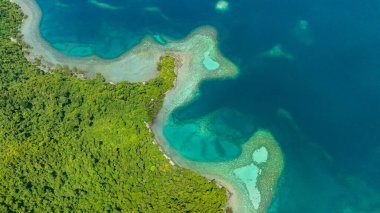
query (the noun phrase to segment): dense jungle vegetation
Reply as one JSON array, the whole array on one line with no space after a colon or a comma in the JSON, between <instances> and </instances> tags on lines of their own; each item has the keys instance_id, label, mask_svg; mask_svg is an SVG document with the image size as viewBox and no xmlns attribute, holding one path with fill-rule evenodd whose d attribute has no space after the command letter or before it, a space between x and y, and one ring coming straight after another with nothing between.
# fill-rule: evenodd
<instances>
[{"instance_id":1,"label":"dense jungle vegetation","mask_svg":"<svg viewBox=\"0 0 380 213\"><path fill-rule=\"evenodd\" d=\"M23 16L17 6L8 0L0 0L0 212L164 212L222 212L226 201L226 191L199 175L177 166L172 166L159 150L158 146L152 143L154 136L147 128L145 122L150 123L160 108L166 91L173 86L175 59L170 56L163 56L158 65L161 75L145 84L124 82L114 85L107 83L103 77L99 76L93 79L81 80L68 71L57 69L49 73L45 73L25 59L19 32Z\"/></svg>"}]
</instances>

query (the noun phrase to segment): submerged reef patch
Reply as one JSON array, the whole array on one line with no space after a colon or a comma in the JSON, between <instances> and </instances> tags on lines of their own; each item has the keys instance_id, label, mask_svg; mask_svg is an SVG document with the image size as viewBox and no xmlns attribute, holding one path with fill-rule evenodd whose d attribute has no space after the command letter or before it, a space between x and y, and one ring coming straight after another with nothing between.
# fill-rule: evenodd
<instances>
[{"instance_id":1,"label":"submerged reef patch","mask_svg":"<svg viewBox=\"0 0 380 213\"><path fill-rule=\"evenodd\" d=\"M274 58L281 58L290 59L288 60L294 59L294 55L293 55L290 53L286 52L283 50L283 46L281 44L277 44L272 47L272 48L268 50L261 54L265 57Z\"/></svg>"},{"instance_id":2,"label":"submerged reef patch","mask_svg":"<svg viewBox=\"0 0 380 213\"><path fill-rule=\"evenodd\" d=\"M308 21L304 19L300 19L302 20L298 20L295 26L292 30L291 33L294 38L299 42L305 45L311 45L313 42L313 34L312 30Z\"/></svg>"},{"instance_id":3,"label":"submerged reef patch","mask_svg":"<svg viewBox=\"0 0 380 213\"><path fill-rule=\"evenodd\" d=\"M215 8L217 11L221 11L223 12L229 10L229 2L225 0L219 0L221 1L217 1L216 5L215 3Z\"/></svg>"},{"instance_id":4,"label":"submerged reef patch","mask_svg":"<svg viewBox=\"0 0 380 213\"><path fill-rule=\"evenodd\" d=\"M175 118L175 112L171 115L167 124L164 128L164 134L170 145L178 151L183 156L194 161L209 162L213 162L230 160L238 157L241 153L242 144L245 143L249 136L249 134L255 130L255 125L242 114L235 110L224 108L225 109L220 109L199 119L194 119L187 121L180 121Z\"/></svg>"},{"instance_id":5,"label":"submerged reef patch","mask_svg":"<svg viewBox=\"0 0 380 213\"><path fill-rule=\"evenodd\" d=\"M242 152L240 156L230 161L218 162L196 162L187 160L184 158L179 161L185 166L199 172L207 177L217 179L223 185L227 186L232 195L229 201L229 205L235 212L244 213L264 213L268 209L274 195L278 181L284 167L284 158L281 150L277 142L269 131L261 129L253 134L242 146ZM265 162L259 163L253 159L253 154L264 147L267 151L267 158Z\"/></svg>"},{"instance_id":6,"label":"submerged reef patch","mask_svg":"<svg viewBox=\"0 0 380 213\"><path fill-rule=\"evenodd\" d=\"M89 0L89 3L99 8L104 9L111 10L115 10L122 9L122 7L113 5L109 4L111 3L102 2L98 0Z\"/></svg>"},{"instance_id":7,"label":"submerged reef patch","mask_svg":"<svg viewBox=\"0 0 380 213\"><path fill-rule=\"evenodd\" d=\"M192 34L195 36L187 42L189 50L177 55L177 78L175 84L175 88L167 93L163 105L152 127L154 133L159 144L172 160L179 165L198 172L211 179L215 179L222 185L228 188L231 194L229 205L235 212L265 212L271 202L277 182L283 168L283 158L281 150L270 132L263 130L258 130L254 123L247 120L245 116L231 108L224 108L205 115L196 119L182 120L176 117L176 110L190 102L200 95L198 87L202 80L214 78L232 78L237 76L238 68L221 56L217 49L214 32L208 28L203 28L203 34ZM264 147L268 151L266 162L258 163L253 160L253 152ZM220 65L214 70L208 70L204 64L205 54ZM247 178L242 176L245 168L259 168L253 171L249 170ZM255 185L253 180L255 173L257 176ZM181 47L184 51L186 45Z\"/></svg>"}]
</instances>

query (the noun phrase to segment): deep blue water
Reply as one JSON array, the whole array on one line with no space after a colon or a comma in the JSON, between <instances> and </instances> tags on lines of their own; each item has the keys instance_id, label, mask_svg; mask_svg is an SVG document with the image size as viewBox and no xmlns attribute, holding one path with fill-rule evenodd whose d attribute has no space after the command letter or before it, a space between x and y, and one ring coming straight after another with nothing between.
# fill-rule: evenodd
<instances>
[{"instance_id":1,"label":"deep blue water","mask_svg":"<svg viewBox=\"0 0 380 213\"><path fill-rule=\"evenodd\" d=\"M216 80L204 82L201 87L201 96L193 102L174 112L171 117L177 123L196 122L202 117L219 109L232 109L242 113L245 121L235 122L227 115L218 120L220 127L215 127L215 122L209 122L208 128L214 136L226 129L239 133L215 139L212 143L236 143L233 154L214 153L212 159L202 158L202 144L193 160L219 161L234 157L239 154L239 144L258 128L263 127L272 130L286 156L286 167L272 207L273 212L364 212L380 212L380 0L357 1L321 0L252 1L248 0L230 1L230 10L223 13L214 10L215 1L203 0L184 1L150 0L102 0L122 9L112 10L99 8L84 0L59 0L68 7L57 7L57 1L37 0L44 14L41 24L41 35L57 49L68 55L83 56L95 54L103 58L115 58L135 45L147 34L164 34L180 39L198 26L206 24L216 27L219 33L220 48L224 55L238 65L241 71L240 77L233 80ZM281 44L284 50L294 55L294 60L264 57L260 54L276 44ZM298 128L277 114L278 108L287 109L293 116ZM304 30L296 27L300 20L306 20L309 26Z\"/></svg>"}]
</instances>

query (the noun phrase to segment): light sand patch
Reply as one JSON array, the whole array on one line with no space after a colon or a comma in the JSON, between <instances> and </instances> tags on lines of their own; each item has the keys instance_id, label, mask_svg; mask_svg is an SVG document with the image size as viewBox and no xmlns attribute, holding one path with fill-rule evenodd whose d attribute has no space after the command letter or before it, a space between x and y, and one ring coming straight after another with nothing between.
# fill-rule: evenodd
<instances>
[{"instance_id":1,"label":"light sand patch","mask_svg":"<svg viewBox=\"0 0 380 213\"><path fill-rule=\"evenodd\" d=\"M204 54L203 64L206 68L206 69L210 70L214 70L218 69L220 65L219 64L219 63L214 60L210 57L208 52Z\"/></svg>"},{"instance_id":2,"label":"light sand patch","mask_svg":"<svg viewBox=\"0 0 380 213\"><path fill-rule=\"evenodd\" d=\"M254 209L258 210L260 205L261 197L260 193L256 185L257 184L257 180L260 172L260 169L256 166L254 164L250 164L236 169L233 172L236 177L241 180L248 192L249 198L253 205Z\"/></svg>"},{"instance_id":3,"label":"light sand patch","mask_svg":"<svg viewBox=\"0 0 380 213\"><path fill-rule=\"evenodd\" d=\"M166 42L164 38L160 35L159 34L155 34L154 36L153 34L154 39L159 43L162 44L166 44Z\"/></svg>"},{"instance_id":4,"label":"light sand patch","mask_svg":"<svg viewBox=\"0 0 380 213\"><path fill-rule=\"evenodd\" d=\"M265 163L267 161L268 157L268 152L266 148L265 147L261 147L253 152L253 156L252 157L254 162L258 164Z\"/></svg>"}]
</instances>

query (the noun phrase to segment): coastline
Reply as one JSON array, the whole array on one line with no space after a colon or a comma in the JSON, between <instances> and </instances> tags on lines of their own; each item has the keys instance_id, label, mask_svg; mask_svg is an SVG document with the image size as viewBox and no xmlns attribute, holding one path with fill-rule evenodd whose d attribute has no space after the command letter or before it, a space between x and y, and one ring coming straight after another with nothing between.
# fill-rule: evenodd
<instances>
[{"instance_id":1,"label":"coastline","mask_svg":"<svg viewBox=\"0 0 380 213\"><path fill-rule=\"evenodd\" d=\"M106 80L114 83L122 81L139 82L147 81L157 76L159 72L156 69L156 63L163 54L162 54L165 50L163 46L154 41L154 39L149 37L145 37L140 44L134 47L119 57L112 59L103 59L96 56L84 57L83 58L66 56L51 47L42 37L39 30L39 27L42 16L41 10L35 1L35 0L26 1L22 0L11 0L11 2L16 3L27 17L23 22L21 28L22 40L31 46L30 52L27 56L28 60L33 61L42 59L42 63L51 67L59 65L62 66L67 66L71 69L76 69L85 73L87 77L92 77L99 73L103 75L106 79Z\"/></svg>"},{"instance_id":2,"label":"coastline","mask_svg":"<svg viewBox=\"0 0 380 213\"><path fill-rule=\"evenodd\" d=\"M197 162L189 160L180 155L176 150L169 145L163 133L163 129L168 122L169 116L173 110L192 101L196 97L199 90L199 85L203 80L216 78L220 79L231 78L236 78L239 73L238 68L224 57L218 50L217 36L215 31L211 31L210 35L190 46L193 51L189 51L185 58L174 55L177 60L176 72L177 76L174 87L166 93L163 105L152 125L151 129L154 133L157 141L163 152L169 156L171 161L180 166L199 173L209 179L215 179L218 184L224 186L228 191L228 200L227 207L232 208L234 212L265 212L271 203L278 180L283 169L284 159L280 148L274 138L268 130L259 130L253 134L251 138L243 146L243 153L236 159L229 161L216 163L202 162ZM246 184L241 182L233 172L246 166L252 164L252 153L259 148L258 145L264 145L269 150L270 160L259 167L260 177L257 178L256 189L260 188L260 195L262 199L257 209L254 208L247 192ZM203 64L206 51L208 56L218 63L218 68L214 70L208 70L204 63ZM187 59L192 58L192 60Z\"/></svg>"},{"instance_id":3,"label":"coastline","mask_svg":"<svg viewBox=\"0 0 380 213\"><path fill-rule=\"evenodd\" d=\"M82 58L70 57L63 55L49 45L40 35L39 26L42 15L39 7L35 1L11 0L10 1L17 4L21 9L24 15L28 17L23 20L21 30L22 40L32 47L30 50L30 54L26 55L27 59L31 61L42 59L42 63L49 66L66 65L70 68L77 68L85 73L87 77L91 77L100 72L109 82L113 83L125 80L135 82L147 81L157 76L156 63L162 55L169 53L176 57L178 65L176 72L177 77L175 80L173 89L167 92L167 96L173 91L177 89L183 80L179 80L179 73L185 73L192 74L184 70L192 70L190 60L194 54L190 51L182 52L177 48L178 44L188 41L195 37L201 40L203 39L214 44L214 49L217 45L216 32L212 27L208 26L200 27L196 29L183 39L178 41L165 36L165 39L169 45L162 45L156 42L152 38L148 37L144 38L141 43L117 58L109 60L102 59L96 56ZM155 61L153 57L148 57L152 67L148 68L147 67L141 68L144 73L129 73L121 79L114 79L103 71L111 69L112 67L119 68L128 62L128 58L144 51L150 51L155 48L153 55L158 59ZM238 200L237 193L232 184L220 178L203 174L206 178L215 179L218 184L224 187L228 190L229 200L229 205L238 206ZM166 152L165 143L156 136L156 140L164 156L169 160L170 164L174 166L174 163L181 166L181 163L177 162L170 153ZM200 78L188 93L186 100L182 100L182 102L190 101L198 86ZM236 76L238 73L236 67L230 64L231 72L228 76ZM212 77L217 78L224 76L219 72L211 74L208 78ZM169 115L171 111L163 110L168 108L162 108L160 112L165 112L165 115ZM199 45L199 41L189 42L195 46ZM192 49L190 44L187 49ZM93 72L85 72L90 69ZM175 106L179 106L180 102Z\"/></svg>"},{"instance_id":4,"label":"coastline","mask_svg":"<svg viewBox=\"0 0 380 213\"><path fill-rule=\"evenodd\" d=\"M156 137L156 140L163 151L169 156L171 161L180 166L199 173L209 179L215 179L218 184L224 186L228 191L229 200L226 206L232 208L234 212L265 212L272 200L277 182L283 168L283 156L280 148L270 132L266 130L258 130L243 146L243 151L242 155L235 159L230 161L215 163L201 162L197 162L189 160L180 155L176 150L169 145L163 133L163 129L168 122L169 116L173 110L192 101L196 96L199 89L199 85L203 80L215 78L221 79L226 78L234 78L238 76L239 72L238 68L224 57L218 50L217 36L215 31L211 31L212 33L207 37L191 46L192 50L185 58L173 56L178 59L176 69L177 76L174 88L168 91L166 94L163 105L151 127ZM254 144L264 144L269 151L270 159L268 162L260 166L260 176L257 181L256 189L259 187L263 202L259 202L259 206L256 210L252 205L252 201L248 199L247 186L239 180L233 172L252 163L252 154L258 147ZM218 68L214 70L208 70L203 63L206 51L208 56L218 63ZM187 57L193 59L188 61Z\"/></svg>"},{"instance_id":5,"label":"coastline","mask_svg":"<svg viewBox=\"0 0 380 213\"><path fill-rule=\"evenodd\" d=\"M229 161L215 162L196 162L185 158L170 146L161 132L160 127L156 126L154 131L156 135L157 140L166 153L170 153L170 159L178 165L199 173L210 180L214 179L220 185L225 187L228 191L228 198L227 207L232 208L233 212L246 213L264 213L269 207L275 194L276 188L281 174L284 167L284 158L280 148L271 133L267 130L261 129L254 133L250 139L243 145L242 153L239 157ZM256 163L253 157L253 153L264 146L268 151L268 160L263 163ZM255 178L254 187L248 182ZM156 120L156 125L160 125L165 126L162 121L158 122ZM244 171L239 174L238 171Z\"/></svg>"},{"instance_id":6,"label":"coastline","mask_svg":"<svg viewBox=\"0 0 380 213\"><path fill-rule=\"evenodd\" d=\"M208 26L197 28L182 40L176 41L166 37L167 43L164 45L160 44L150 37L145 37L142 42L117 58L109 60L104 59L94 56L82 58L72 57L65 56L54 49L41 37L39 30L39 25L41 18L41 12L39 7L35 1L10 0L19 5L28 18L23 21L21 32L23 35L22 40L33 47L27 57L31 61L43 58L43 63L53 66L58 65L62 66L67 65L70 69L76 68L85 72L88 78L100 73L111 83L123 81L138 82L147 81L157 76L159 72L156 69L156 63L162 55L171 54L177 59L176 73L177 77L174 83L174 88L166 93L164 103L151 128L155 135L158 145L171 164L176 164L202 174L204 176L209 179L215 179L218 184L224 186L228 191L228 206L238 212L246 212L251 206L240 205L248 200L241 196L247 196L242 192L246 189L235 182L232 176L226 177L216 170L204 169L210 166L215 167L214 163L207 163L193 162L182 157L173 149L168 145L163 135L162 130L166 123L171 112L176 108L192 100L198 89L200 82L206 79L217 78L235 78L239 73L237 67L221 55L218 49L218 43L215 28ZM217 66L206 67L205 60L217 63ZM218 168L223 168L230 162L222 162L217 165ZM240 157L235 160L240 161Z\"/></svg>"},{"instance_id":7,"label":"coastline","mask_svg":"<svg viewBox=\"0 0 380 213\"><path fill-rule=\"evenodd\" d=\"M161 44L150 36L145 36L139 44L127 51L119 57L112 59L103 59L97 56L81 57L73 57L64 55L55 49L43 39L40 33L39 27L42 16L41 10L35 0L26 1L22 0L9 0L19 6L23 13L27 18L23 21L21 29L21 39L26 43L31 46L30 53L26 56L29 61L41 60L43 64L47 65L51 67L57 66L67 66L71 69L78 70L84 73L87 77L91 77L101 73L107 81L114 83L122 81L137 82L143 82L155 78L159 73L156 68L156 63L162 55L169 53L186 58L186 56L181 52L190 50L191 48L184 49L176 47L186 43L192 43L196 45L196 42L189 41L194 37L201 36L213 37L214 42L216 43L216 33L214 28L210 26L203 26L195 29L184 38L180 40L175 40L165 36L166 44Z\"/></svg>"}]
</instances>

